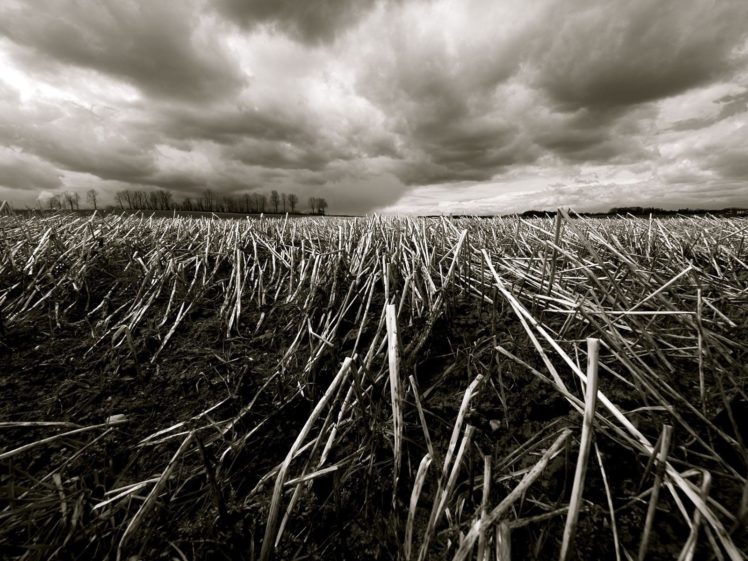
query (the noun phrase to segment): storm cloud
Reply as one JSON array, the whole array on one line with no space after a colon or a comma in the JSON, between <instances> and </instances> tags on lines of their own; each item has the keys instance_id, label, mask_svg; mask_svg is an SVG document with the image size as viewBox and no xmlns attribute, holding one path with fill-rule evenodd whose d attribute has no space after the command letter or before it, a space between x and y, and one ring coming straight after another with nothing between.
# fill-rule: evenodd
<instances>
[{"instance_id":1,"label":"storm cloud","mask_svg":"<svg viewBox=\"0 0 748 561\"><path fill-rule=\"evenodd\" d=\"M0 184L10 189L25 190L35 190L56 189L62 185L60 175L54 166L38 158L20 151L7 148L0 148Z\"/></svg>"},{"instance_id":2,"label":"storm cloud","mask_svg":"<svg viewBox=\"0 0 748 561\"><path fill-rule=\"evenodd\" d=\"M748 17L748 4L739 0L720 0L713 2L666 0L657 1L635 0L623 3L612 0L585 0L576 3L576 10L569 11L565 3L558 3L549 13L549 22L555 22L556 28L547 30L532 55L536 62L537 82L562 106L576 108L629 106L670 96L724 77L745 63L745 56L735 52L745 34Z\"/></svg>"},{"instance_id":3,"label":"storm cloud","mask_svg":"<svg viewBox=\"0 0 748 561\"><path fill-rule=\"evenodd\" d=\"M377 0L358 0L354 2L347 0L306 0L302 2L294 0L218 0L217 9L230 20L245 28L252 30L259 26L265 26L305 43L313 44L330 42L358 22L377 4Z\"/></svg>"},{"instance_id":4,"label":"storm cloud","mask_svg":"<svg viewBox=\"0 0 748 561\"><path fill-rule=\"evenodd\" d=\"M99 189L105 204L119 188L170 189L178 199L210 189L220 193L295 192L303 202L313 196L326 196L332 212L506 212L533 207L646 205L715 207L747 204L748 169L743 155L748 136L748 6L743 0L592 1L387 0L347 1L126 0L115 2L44 0L34 3L8 1L0 9L0 198L28 205L43 191Z\"/></svg>"},{"instance_id":5,"label":"storm cloud","mask_svg":"<svg viewBox=\"0 0 748 561\"><path fill-rule=\"evenodd\" d=\"M203 100L236 91L245 79L236 62L220 42L200 25L199 3L189 0L177 2L143 1L100 2L68 0L41 0L33 4L8 2L0 10L0 31L20 49L19 57L30 70L63 75L67 66L83 67L123 80L142 90L144 94L157 97L163 96Z\"/></svg>"}]
</instances>

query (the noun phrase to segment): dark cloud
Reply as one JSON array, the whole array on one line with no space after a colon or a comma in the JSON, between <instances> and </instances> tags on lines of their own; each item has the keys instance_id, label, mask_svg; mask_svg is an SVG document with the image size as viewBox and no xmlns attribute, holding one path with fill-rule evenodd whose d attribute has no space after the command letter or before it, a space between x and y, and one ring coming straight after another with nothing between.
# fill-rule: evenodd
<instances>
[{"instance_id":1,"label":"dark cloud","mask_svg":"<svg viewBox=\"0 0 748 561\"><path fill-rule=\"evenodd\" d=\"M199 193L207 189L222 192L232 192L241 188L240 184L234 181L227 181L223 178L213 176L208 174L191 171L170 170L170 171L158 173L151 177L142 183L142 187L158 187L182 194L187 195L191 195Z\"/></svg>"},{"instance_id":2,"label":"dark cloud","mask_svg":"<svg viewBox=\"0 0 748 561\"><path fill-rule=\"evenodd\" d=\"M95 175L103 179L122 181L141 181L156 170L151 152L135 146L129 143L116 141L105 146L86 146L72 145L59 138L52 139L48 136L37 145L27 144L41 157L57 165L62 169Z\"/></svg>"},{"instance_id":3,"label":"dark cloud","mask_svg":"<svg viewBox=\"0 0 748 561\"><path fill-rule=\"evenodd\" d=\"M617 119L621 116L621 112L602 111L591 111L587 109L580 109L572 113L568 112L563 113L551 111L548 115L544 115L533 131L533 139L537 144L562 156L579 159L579 155L588 152L598 146L610 142L613 134L612 129Z\"/></svg>"},{"instance_id":4,"label":"dark cloud","mask_svg":"<svg viewBox=\"0 0 748 561\"><path fill-rule=\"evenodd\" d=\"M175 139L209 140L223 144L231 144L245 138L261 139L276 142L313 142L314 138L308 123L309 115L280 104L260 109L239 104L230 104L211 108L207 111L199 105L166 105L152 115L157 128L167 135Z\"/></svg>"},{"instance_id":5,"label":"dark cloud","mask_svg":"<svg viewBox=\"0 0 748 561\"><path fill-rule=\"evenodd\" d=\"M540 122L536 122L528 127L533 141L540 147L567 162L574 163L629 163L645 160L656 156L643 143L643 134L639 122L642 117L632 112L624 112L620 110L589 110L585 108L572 113L564 112L547 114Z\"/></svg>"},{"instance_id":6,"label":"dark cloud","mask_svg":"<svg viewBox=\"0 0 748 561\"><path fill-rule=\"evenodd\" d=\"M497 172L499 168L494 168L490 170L470 168L465 166L449 166L428 160L420 161L406 160L394 164L392 168L395 174L402 183L408 186L413 186L446 183L473 182L483 181L490 178Z\"/></svg>"},{"instance_id":7,"label":"dark cloud","mask_svg":"<svg viewBox=\"0 0 748 561\"><path fill-rule=\"evenodd\" d=\"M375 209L385 207L394 203L401 197L406 187L397 177L389 173L384 172L370 173L358 173L351 175L341 174L336 181L327 181L320 185L310 185L314 190L315 195L325 197L330 204L334 204L335 211L342 213L354 213L361 212L361 209ZM307 202L302 198L303 203Z\"/></svg>"},{"instance_id":8,"label":"dark cloud","mask_svg":"<svg viewBox=\"0 0 748 561\"><path fill-rule=\"evenodd\" d=\"M213 38L199 34L198 15L190 9L195 3L189 0L170 2L166 0L124 0L120 2L84 2L73 0L38 0L31 6L25 2L15 3L11 1L0 6L0 32L25 50L26 67L64 74L64 64L87 68L122 79L152 96L204 100L230 94L242 85L243 79L237 65Z\"/></svg>"},{"instance_id":9,"label":"dark cloud","mask_svg":"<svg viewBox=\"0 0 748 561\"><path fill-rule=\"evenodd\" d=\"M318 44L332 41L340 34L356 23L376 5L379 0L255 0L219 0L217 7L227 18L250 30L261 25L269 26L299 41L310 44Z\"/></svg>"},{"instance_id":10,"label":"dark cloud","mask_svg":"<svg viewBox=\"0 0 748 561\"><path fill-rule=\"evenodd\" d=\"M105 114L71 103L60 103L56 105L42 105L20 110L6 105L0 105L0 142L20 147L27 153L32 154L64 170L91 174L106 180L139 181L156 170L150 144L144 145L137 131L129 130L125 123L111 121Z\"/></svg>"},{"instance_id":11,"label":"dark cloud","mask_svg":"<svg viewBox=\"0 0 748 561\"><path fill-rule=\"evenodd\" d=\"M221 146L217 153L226 161L238 162L255 168L297 170L319 172L336 162L349 162L356 159L384 156L399 157L392 135L379 130L370 130L365 124L345 122L343 132L325 120L309 111L303 99L297 104L282 96L275 100L226 104L205 112L202 107L184 104L155 107L151 122L173 144L188 149L196 142L207 141ZM307 178L298 180L309 183Z\"/></svg>"},{"instance_id":12,"label":"dark cloud","mask_svg":"<svg viewBox=\"0 0 748 561\"><path fill-rule=\"evenodd\" d=\"M471 114L466 114L444 122L433 121L420 123L413 135L423 150L431 156L434 161L447 165L463 165L469 167L487 168L509 164L517 160L519 155L513 148L522 131L516 124L479 118Z\"/></svg>"},{"instance_id":13,"label":"dark cloud","mask_svg":"<svg viewBox=\"0 0 748 561\"><path fill-rule=\"evenodd\" d=\"M261 166L266 168L301 169L316 171L324 169L334 158L327 152L314 146L306 148L285 142L276 142L260 141L253 139L246 139L223 150L224 156L233 160L237 160L249 165Z\"/></svg>"},{"instance_id":14,"label":"dark cloud","mask_svg":"<svg viewBox=\"0 0 748 561\"><path fill-rule=\"evenodd\" d=\"M477 122L471 117L463 117L441 128L432 127L432 134L427 134L429 127L420 128L411 140L421 154L419 158L406 159L396 166L399 176L406 184L413 185L462 181L480 181L488 179L511 166L534 161L541 153L527 141L523 133L518 127L504 123Z\"/></svg>"},{"instance_id":15,"label":"dark cloud","mask_svg":"<svg viewBox=\"0 0 748 561\"><path fill-rule=\"evenodd\" d=\"M464 12L474 16L456 39L418 22L418 16L396 22L386 31L383 50L369 51L360 68L358 90L390 116L391 124L403 144L402 161L393 166L396 174L408 185L485 181L514 167L532 164L547 154L566 164L633 164L658 158L651 127L657 112L645 103L673 96L732 74L745 63L739 51L747 34L748 4L735 0L724 0L710 6L696 0L652 2L641 0L626 2L581 0L575 2L541 1L531 7L510 3L507 9L516 11L516 25L492 32L499 18L492 3L465 2ZM719 100L722 110L716 120L728 118L741 110L743 98Z\"/></svg>"},{"instance_id":16,"label":"dark cloud","mask_svg":"<svg viewBox=\"0 0 748 561\"><path fill-rule=\"evenodd\" d=\"M727 74L736 67L735 48L740 46L748 31L748 4L742 0L719 0L712 2L697 0L633 0L621 3L616 0L581 0L577 2L561 2L549 12L542 40L538 41L532 55L531 64L536 64L537 82L558 102L569 107L606 107L630 105L667 97L712 81Z\"/></svg>"},{"instance_id":17,"label":"dark cloud","mask_svg":"<svg viewBox=\"0 0 748 561\"><path fill-rule=\"evenodd\" d=\"M0 149L0 186L20 190L48 190L60 188L62 184L60 173L55 167L40 159L16 149Z\"/></svg>"},{"instance_id":18,"label":"dark cloud","mask_svg":"<svg viewBox=\"0 0 748 561\"><path fill-rule=\"evenodd\" d=\"M722 178L727 179L748 181L748 160L744 147L734 147L718 153L707 158L705 167L719 174Z\"/></svg>"},{"instance_id":19,"label":"dark cloud","mask_svg":"<svg viewBox=\"0 0 748 561\"><path fill-rule=\"evenodd\" d=\"M504 39L501 48L487 49L480 39L485 30L479 30L474 41L452 44L445 35L418 28L417 15L412 19L401 21L386 31L383 48L370 51L360 67L357 83L357 91L382 109L389 117L392 128L403 146L397 151L402 161L393 166L394 172L407 185L419 185L433 183L486 180L510 165L532 162L540 154L532 146L521 127L504 113L497 88L517 71L520 60L520 45L526 34L520 31Z\"/></svg>"}]
</instances>

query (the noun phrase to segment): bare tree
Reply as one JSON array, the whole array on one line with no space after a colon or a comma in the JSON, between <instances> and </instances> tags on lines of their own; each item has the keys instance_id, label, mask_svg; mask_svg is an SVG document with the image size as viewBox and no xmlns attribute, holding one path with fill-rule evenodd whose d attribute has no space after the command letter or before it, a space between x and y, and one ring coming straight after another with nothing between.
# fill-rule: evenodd
<instances>
[{"instance_id":1,"label":"bare tree","mask_svg":"<svg viewBox=\"0 0 748 561\"><path fill-rule=\"evenodd\" d=\"M159 207L159 200L158 193L154 191L148 192L146 204L148 210L157 210Z\"/></svg>"},{"instance_id":2,"label":"bare tree","mask_svg":"<svg viewBox=\"0 0 748 561\"><path fill-rule=\"evenodd\" d=\"M147 206L147 194L143 191L138 190L133 192L133 201L134 205L137 210L145 210Z\"/></svg>"},{"instance_id":3,"label":"bare tree","mask_svg":"<svg viewBox=\"0 0 748 561\"><path fill-rule=\"evenodd\" d=\"M291 213L294 213L296 209L296 205L298 204L298 197L294 194L293 193L288 195L288 203L290 207Z\"/></svg>"},{"instance_id":4,"label":"bare tree","mask_svg":"<svg viewBox=\"0 0 748 561\"><path fill-rule=\"evenodd\" d=\"M130 191L130 200L131 208L136 210L142 209L143 205L142 196L142 192L135 190Z\"/></svg>"},{"instance_id":5,"label":"bare tree","mask_svg":"<svg viewBox=\"0 0 748 561\"><path fill-rule=\"evenodd\" d=\"M228 196L224 196L222 199L222 208L223 212L228 212L233 213L238 211L240 205L238 201L234 197Z\"/></svg>"},{"instance_id":6,"label":"bare tree","mask_svg":"<svg viewBox=\"0 0 748 561\"><path fill-rule=\"evenodd\" d=\"M200 202L202 207L201 210L208 211L214 211L214 204L215 198L212 189L206 189L203 193L202 198Z\"/></svg>"},{"instance_id":7,"label":"bare tree","mask_svg":"<svg viewBox=\"0 0 748 561\"><path fill-rule=\"evenodd\" d=\"M317 202L317 206L319 214L324 215L327 207L328 207L328 204L325 198L318 198Z\"/></svg>"},{"instance_id":8,"label":"bare tree","mask_svg":"<svg viewBox=\"0 0 748 561\"><path fill-rule=\"evenodd\" d=\"M48 201L48 206L50 210L59 209L61 208L61 204L60 195L55 195L51 197L50 197Z\"/></svg>"},{"instance_id":9,"label":"bare tree","mask_svg":"<svg viewBox=\"0 0 748 561\"><path fill-rule=\"evenodd\" d=\"M96 190L95 189L91 189L86 192L87 201L92 205L94 210L97 210L97 204L98 194Z\"/></svg>"},{"instance_id":10,"label":"bare tree","mask_svg":"<svg viewBox=\"0 0 748 561\"><path fill-rule=\"evenodd\" d=\"M126 204L128 209L133 209L133 195L132 191L125 190L118 193L118 194L123 209Z\"/></svg>"},{"instance_id":11,"label":"bare tree","mask_svg":"<svg viewBox=\"0 0 748 561\"><path fill-rule=\"evenodd\" d=\"M315 214L317 211L317 203L318 199L315 197L310 197L309 200L309 204L311 211L312 214Z\"/></svg>"},{"instance_id":12,"label":"bare tree","mask_svg":"<svg viewBox=\"0 0 748 561\"><path fill-rule=\"evenodd\" d=\"M173 205L172 197L172 193L168 191L164 190L160 190L156 191L158 203L158 208L162 210L170 210Z\"/></svg>"},{"instance_id":13,"label":"bare tree","mask_svg":"<svg viewBox=\"0 0 748 561\"><path fill-rule=\"evenodd\" d=\"M271 204L272 204L275 214L276 212L277 214L280 201L280 199L279 194L277 190L273 190L270 195Z\"/></svg>"},{"instance_id":14,"label":"bare tree","mask_svg":"<svg viewBox=\"0 0 748 561\"><path fill-rule=\"evenodd\" d=\"M69 210L73 210L75 206L75 201L73 192L68 191L63 194L64 198L64 201L67 206Z\"/></svg>"},{"instance_id":15,"label":"bare tree","mask_svg":"<svg viewBox=\"0 0 748 561\"><path fill-rule=\"evenodd\" d=\"M281 195L282 201L282 205L283 213L286 213L287 211L287 195L286 193L282 193Z\"/></svg>"}]
</instances>

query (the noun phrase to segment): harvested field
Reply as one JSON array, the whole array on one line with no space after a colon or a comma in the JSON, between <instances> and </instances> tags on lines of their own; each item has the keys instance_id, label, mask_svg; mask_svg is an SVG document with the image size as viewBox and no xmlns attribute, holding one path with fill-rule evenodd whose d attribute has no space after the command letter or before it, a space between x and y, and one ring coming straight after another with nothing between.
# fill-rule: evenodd
<instances>
[{"instance_id":1,"label":"harvested field","mask_svg":"<svg viewBox=\"0 0 748 561\"><path fill-rule=\"evenodd\" d=\"M741 559L748 553L745 437L748 425L748 221L699 217L666 219L491 219L321 218L225 220L56 214L32 217L0 216L0 547L6 559L557 559Z\"/></svg>"}]
</instances>

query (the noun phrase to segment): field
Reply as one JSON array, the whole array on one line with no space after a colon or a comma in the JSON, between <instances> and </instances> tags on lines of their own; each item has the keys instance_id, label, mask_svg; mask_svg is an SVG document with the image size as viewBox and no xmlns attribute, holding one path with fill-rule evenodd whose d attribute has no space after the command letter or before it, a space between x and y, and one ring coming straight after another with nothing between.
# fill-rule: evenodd
<instances>
[{"instance_id":1,"label":"field","mask_svg":"<svg viewBox=\"0 0 748 561\"><path fill-rule=\"evenodd\" d=\"M0 218L0 555L8 559L555 559L741 559L748 553L746 468L748 345L748 221L708 217L587 219L559 214L556 219L322 218L220 220L216 218L52 215Z\"/></svg>"}]
</instances>

